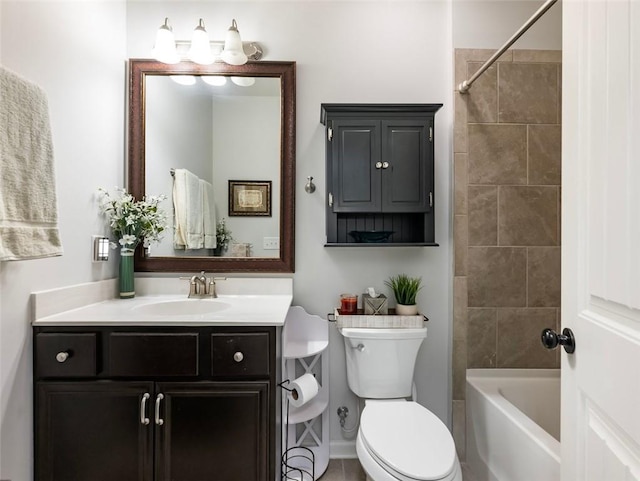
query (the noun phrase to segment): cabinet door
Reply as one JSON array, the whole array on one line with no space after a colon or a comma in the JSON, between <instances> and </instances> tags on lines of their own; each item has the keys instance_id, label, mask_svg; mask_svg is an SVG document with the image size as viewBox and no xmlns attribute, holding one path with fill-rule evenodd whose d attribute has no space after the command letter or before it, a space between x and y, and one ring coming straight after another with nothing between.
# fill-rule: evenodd
<instances>
[{"instance_id":1,"label":"cabinet door","mask_svg":"<svg viewBox=\"0 0 640 481\"><path fill-rule=\"evenodd\" d=\"M271 437L269 426L269 382L243 382L157 383L157 393L163 395L160 413L164 423L156 426L156 481L265 481L272 478L269 460L269 441Z\"/></svg>"},{"instance_id":2,"label":"cabinet door","mask_svg":"<svg viewBox=\"0 0 640 481\"><path fill-rule=\"evenodd\" d=\"M80 382L40 382L36 384L35 412L37 429L35 451L36 481L111 481L115 480L152 481L152 441L153 423L144 424L141 418L148 417L152 406L143 402L144 393L151 395L153 383L135 382L84 381Z\"/></svg>"},{"instance_id":3,"label":"cabinet door","mask_svg":"<svg viewBox=\"0 0 640 481\"><path fill-rule=\"evenodd\" d=\"M383 163L382 176L382 211L387 212L428 212L430 208L429 194L432 190L433 162L431 156L430 121L423 119L411 120L388 120L382 121L382 155L381 159Z\"/></svg>"},{"instance_id":4,"label":"cabinet door","mask_svg":"<svg viewBox=\"0 0 640 481\"><path fill-rule=\"evenodd\" d=\"M333 136L330 141L331 157L331 192L333 196L333 212L375 212L380 211L381 204L380 189L380 177L381 169L375 166L380 160L380 121L372 120L340 120L332 121Z\"/></svg>"}]
</instances>

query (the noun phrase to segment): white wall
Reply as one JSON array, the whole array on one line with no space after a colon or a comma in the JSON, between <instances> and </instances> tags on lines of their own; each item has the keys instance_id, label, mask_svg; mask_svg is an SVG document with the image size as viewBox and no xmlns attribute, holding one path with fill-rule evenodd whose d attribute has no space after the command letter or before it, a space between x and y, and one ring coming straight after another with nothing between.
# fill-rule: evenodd
<instances>
[{"instance_id":1,"label":"white wall","mask_svg":"<svg viewBox=\"0 0 640 481\"><path fill-rule=\"evenodd\" d=\"M31 339L29 299L33 291L107 278L115 275L115 261L95 265L91 263L91 235L107 233L93 196L98 186L109 187L123 184L125 92L124 61L126 54L125 5L121 2L30 2L3 0L1 4L0 63L44 88L48 95L55 157L60 230L65 256L54 258L3 263L0 272L1 309L0 314L0 383L2 391L0 406L0 478L24 481L32 480L32 434Z\"/></svg>"},{"instance_id":2,"label":"white wall","mask_svg":"<svg viewBox=\"0 0 640 481\"><path fill-rule=\"evenodd\" d=\"M34 291L115 276L115 262L93 266L90 261L90 235L106 232L93 198L96 187L124 185L126 57L147 57L157 28L168 15L179 38L188 38L199 17L203 17L213 38L222 38L232 18L236 18L243 38L264 43L266 60L297 60L296 271L294 278L294 302L323 317L334 308L341 291L361 291L370 285L384 291L383 280L400 272L422 276L426 284L418 300L429 319L429 336L419 355L416 377L420 400L445 421L450 420L451 271L450 184L452 107L451 102L451 7L448 1L360 1L146 2L30 2L4 0L1 4L1 64L40 84L49 93L56 160L61 233L66 255L60 258L8 263L0 267L2 426L0 479L31 480L32 463L31 344L29 321L29 294ZM324 131L319 119L322 102L401 103L445 103L436 116L436 237L440 248L324 248L325 181ZM331 334L331 439L338 445L343 439L334 413L338 405L346 405L355 413L355 399L346 386L343 342L334 329ZM303 187L310 174L319 187L314 195L306 194Z\"/></svg>"},{"instance_id":3,"label":"white wall","mask_svg":"<svg viewBox=\"0 0 640 481\"><path fill-rule=\"evenodd\" d=\"M293 60L297 61L296 251L296 272L294 278L294 303L304 306L309 312L325 316L336 305L339 294L346 291L361 291L371 284L384 291L383 282L388 276L402 272L423 277L426 285L418 300L429 319L429 336L420 353L416 375L420 400L448 423L450 416L450 370L451 294L450 228L451 100L451 58L450 5L446 2L382 2L237 2L160 4L135 2L128 5L128 53L130 57L147 56L153 33L166 15L170 18L177 38L188 38L199 17L203 17L213 38L221 38L232 18L236 18L244 40L258 40L265 45L266 59ZM436 237L441 246L437 248L325 248L324 195L325 175L324 130L318 119L322 102L379 102L418 103L441 102L446 104L436 116ZM347 387L343 344L336 330L331 331L331 403L329 408L332 442L337 446L343 440L335 413L338 406L346 405L355 413L355 399ZM314 195L306 194L302 187L311 174L319 187Z\"/></svg>"},{"instance_id":4,"label":"white wall","mask_svg":"<svg viewBox=\"0 0 640 481\"><path fill-rule=\"evenodd\" d=\"M523 25L547 0L453 0L453 48L499 49ZM561 50L562 46L562 0L558 0L514 45L513 48L524 49L538 49Z\"/></svg>"}]
</instances>

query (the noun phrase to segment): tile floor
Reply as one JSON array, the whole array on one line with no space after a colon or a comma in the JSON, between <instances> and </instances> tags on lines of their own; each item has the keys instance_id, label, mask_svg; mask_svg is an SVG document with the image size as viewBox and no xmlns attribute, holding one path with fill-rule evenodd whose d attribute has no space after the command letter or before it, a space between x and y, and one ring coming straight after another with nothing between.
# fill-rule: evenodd
<instances>
[{"instance_id":1,"label":"tile floor","mask_svg":"<svg viewBox=\"0 0 640 481\"><path fill-rule=\"evenodd\" d=\"M327 469L323 475L318 479L321 481L366 481L366 476L360 464L357 459L331 459Z\"/></svg>"},{"instance_id":2,"label":"tile floor","mask_svg":"<svg viewBox=\"0 0 640 481\"><path fill-rule=\"evenodd\" d=\"M366 481L366 476L360 464L357 459L331 459L327 469L323 475L319 479L319 481ZM463 480L466 481L475 481L475 479L467 467L463 462L462 466Z\"/></svg>"}]
</instances>

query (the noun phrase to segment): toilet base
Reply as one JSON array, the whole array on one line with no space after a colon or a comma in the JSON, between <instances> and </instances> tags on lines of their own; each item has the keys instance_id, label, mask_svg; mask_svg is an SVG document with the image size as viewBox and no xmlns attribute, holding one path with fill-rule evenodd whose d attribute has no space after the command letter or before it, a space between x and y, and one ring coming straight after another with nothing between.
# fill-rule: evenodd
<instances>
[{"instance_id":1,"label":"toilet base","mask_svg":"<svg viewBox=\"0 0 640 481\"><path fill-rule=\"evenodd\" d=\"M401 481L401 479L394 476L383 468L371 455L367 450L362 440L360 431L359 430L356 440L356 450L358 458L366 475L366 481ZM439 481L463 481L460 464L456 455L455 470L448 476Z\"/></svg>"}]
</instances>

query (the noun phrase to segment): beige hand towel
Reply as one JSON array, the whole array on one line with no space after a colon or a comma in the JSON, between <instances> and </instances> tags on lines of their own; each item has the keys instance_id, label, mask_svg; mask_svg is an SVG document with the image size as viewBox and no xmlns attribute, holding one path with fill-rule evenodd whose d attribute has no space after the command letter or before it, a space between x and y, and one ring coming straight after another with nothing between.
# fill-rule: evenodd
<instances>
[{"instance_id":1,"label":"beige hand towel","mask_svg":"<svg viewBox=\"0 0 640 481\"><path fill-rule=\"evenodd\" d=\"M216 248L217 243L216 238L216 223L215 208L213 186L212 184L204 180L200 179L203 191L203 221L204 243L204 248Z\"/></svg>"},{"instance_id":2,"label":"beige hand towel","mask_svg":"<svg viewBox=\"0 0 640 481\"><path fill-rule=\"evenodd\" d=\"M200 249L204 247L203 217L203 189L199 179L196 175L185 169L175 169L174 176L174 188L173 192L175 223L174 240L174 248L179 249Z\"/></svg>"},{"instance_id":3,"label":"beige hand towel","mask_svg":"<svg viewBox=\"0 0 640 481\"><path fill-rule=\"evenodd\" d=\"M47 96L42 89L0 66L0 260L16 260L58 256L63 254L58 228L57 205L53 149L49 119Z\"/></svg>"}]
</instances>

